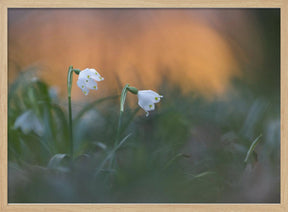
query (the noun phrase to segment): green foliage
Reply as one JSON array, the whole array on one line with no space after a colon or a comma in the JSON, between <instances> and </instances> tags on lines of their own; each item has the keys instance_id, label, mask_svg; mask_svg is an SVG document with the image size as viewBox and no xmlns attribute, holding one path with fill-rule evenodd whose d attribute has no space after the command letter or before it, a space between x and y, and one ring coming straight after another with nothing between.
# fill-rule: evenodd
<instances>
[{"instance_id":1,"label":"green foliage","mask_svg":"<svg viewBox=\"0 0 288 212\"><path fill-rule=\"evenodd\" d=\"M34 80L30 72L25 72L9 88L8 134L9 166L9 202L41 203L54 202L90 202L151 202L186 203L264 201L278 202L280 198L272 198L270 193L259 200L247 200L245 194L254 191L251 185L256 181L267 180L273 183L272 194L279 192L279 180L280 120L279 101L271 96L263 94L255 96L253 89L249 89L246 84L235 83L236 91L227 94L225 99L220 98L208 101L194 95L180 95L176 88L167 88L164 83L160 93L165 97L149 117L145 117L143 111L139 112L139 108L131 108L127 105L123 114L121 127L117 133L119 113L119 96L116 95L97 100L85 105L79 112L74 111L73 127L74 143L74 159L70 158L69 145L67 105L51 95L49 86L41 80ZM43 133L39 135L32 130L28 134L14 127L16 119L28 110L32 110L43 125ZM244 163L245 156L252 142L261 133L261 140L253 150L257 160L253 162ZM118 136L119 142L114 143Z\"/></svg>"}]
</instances>

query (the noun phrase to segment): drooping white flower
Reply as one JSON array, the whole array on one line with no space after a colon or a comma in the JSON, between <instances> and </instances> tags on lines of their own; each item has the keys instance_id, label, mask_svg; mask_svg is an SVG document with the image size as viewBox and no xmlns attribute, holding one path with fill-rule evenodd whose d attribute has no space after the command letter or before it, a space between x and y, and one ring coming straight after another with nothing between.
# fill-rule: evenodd
<instances>
[{"instance_id":1,"label":"drooping white flower","mask_svg":"<svg viewBox=\"0 0 288 212\"><path fill-rule=\"evenodd\" d=\"M137 96L138 94L138 105L146 112L146 116L150 115L149 114L149 111L151 111L155 109L155 105L153 104L160 102L160 99L164 97L155 92L151 90L139 90Z\"/></svg>"},{"instance_id":2,"label":"drooping white flower","mask_svg":"<svg viewBox=\"0 0 288 212\"><path fill-rule=\"evenodd\" d=\"M86 69L80 72L79 75L77 83L78 87L81 89L84 94L84 95L88 95L89 91L89 89L96 90L97 90L97 85L96 81L101 81L105 79L94 69L92 69L86 68Z\"/></svg>"},{"instance_id":3,"label":"drooping white flower","mask_svg":"<svg viewBox=\"0 0 288 212\"><path fill-rule=\"evenodd\" d=\"M18 117L17 118L14 124L14 129L16 129L20 128L24 134L27 134L33 131L40 136L43 135L44 129L43 125L35 114L32 110L29 110L25 112Z\"/></svg>"}]
</instances>

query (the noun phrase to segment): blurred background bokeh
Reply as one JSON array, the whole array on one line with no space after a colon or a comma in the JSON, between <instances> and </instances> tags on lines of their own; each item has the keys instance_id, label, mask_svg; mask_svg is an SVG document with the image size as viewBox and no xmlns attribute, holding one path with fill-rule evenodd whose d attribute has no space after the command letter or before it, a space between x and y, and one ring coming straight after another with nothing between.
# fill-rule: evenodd
<instances>
[{"instance_id":1,"label":"blurred background bokeh","mask_svg":"<svg viewBox=\"0 0 288 212\"><path fill-rule=\"evenodd\" d=\"M178 202L197 203L220 202L261 202L274 203L280 201L280 9L8 9L8 48L9 110L8 114L9 160L9 202ZM95 175L95 171L109 152L115 137L119 112L119 95L126 82L142 90L151 89L165 96L148 118L144 112L138 109L136 96L128 94L124 117L123 137L131 132L131 136L117 153L115 166ZM78 77L74 77L72 93L76 158L72 163L68 153L67 114L67 72L70 64L79 69L94 68L106 79L98 84L98 90L85 97L75 83ZM32 131L27 133L15 126L16 120L24 113L29 114ZM245 156L251 144L259 135L260 140L248 162L244 163ZM31 111L37 115L31 118Z\"/></svg>"}]
</instances>

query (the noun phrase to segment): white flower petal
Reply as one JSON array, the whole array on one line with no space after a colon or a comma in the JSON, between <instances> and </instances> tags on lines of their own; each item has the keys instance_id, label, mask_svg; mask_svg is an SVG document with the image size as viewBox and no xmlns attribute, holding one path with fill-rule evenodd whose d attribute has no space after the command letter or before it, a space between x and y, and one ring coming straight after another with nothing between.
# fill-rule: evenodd
<instances>
[{"instance_id":1,"label":"white flower petal","mask_svg":"<svg viewBox=\"0 0 288 212\"><path fill-rule=\"evenodd\" d=\"M85 69L79 73L79 75L77 83L78 87L82 90L85 95L88 95L89 91L89 89L92 89L97 90L97 82L95 81L101 81L105 79L99 75L101 74L99 74L95 69L91 69L87 68Z\"/></svg>"},{"instance_id":2,"label":"white flower petal","mask_svg":"<svg viewBox=\"0 0 288 212\"><path fill-rule=\"evenodd\" d=\"M141 90L143 91L138 91L138 97L139 95L143 97L141 98L150 99L153 103L157 103L160 102L161 98L162 98L164 97L155 92L151 90Z\"/></svg>"},{"instance_id":3,"label":"white flower petal","mask_svg":"<svg viewBox=\"0 0 288 212\"><path fill-rule=\"evenodd\" d=\"M105 79L94 69L90 69L91 77L93 79L97 81L101 81Z\"/></svg>"},{"instance_id":4,"label":"white flower petal","mask_svg":"<svg viewBox=\"0 0 288 212\"><path fill-rule=\"evenodd\" d=\"M43 134L44 129L42 124L38 118L33 112L32 110L28 110L19 116L16 120L14 125L14 129L16 129L20 128L23 133L26 134L31 133L29 132L33 131L40 136Z\"/></svg>"},{"instance_id":5,"label":"white flower petal","mask_svg":"<svg viewBox=\"0 0 288 212\"><path fill-rule=\"evenodd\" d=\"M90 69L86 68L86 69L80 72L79 77L79 78L84 79L90 79L90 78L95 80L97 81L101 81L105 79L94 69Z\"/></svg>"},{"instance_id":6,"label":"white flower petal","mask_svg":"<svg viewBox=\"0 0 288 212\"><path fill-rule=\"evenodd\" d=\"M23 128L25 128L25 132L27 132L27 126L29 130L30 121L29 120L32 113L32 112L33 111L29 110L25 112L19 116L17 118L14 124L14 129L22 128L21 129L23 132L24 130L23 131L22 126L26 126Z\"/></svg>"},{"instance_id":7,"label":"white flower petal","mask_svg":"<svg viewBox=\"0 0 288 212\"><path fill-rule=\"evenodd\" d=\"M78 87L81 89L84 94L84 95L88 95L89 91L88 87L87 89L87 84L85 83L85 79L81 78L78 78L77 83Z\"/></svg>"},{"instance_id":8,"label":"white flower petal","mask_svg":"<svg viewBox=\"0 0 288 212\"><path fill-rule=\"evenodd\" d=\"M90 77L91 73L89 69L87 67L86 69L81 71L79 74L79 78L77 79L85 79Z\"/></svg>"},{"instance_id":9,"label":"white flower petal","mask_svg":"<svg viewBox=\"0 0 288 212\"><path fill-rule=\"evenodd\" d=\"M87 96L89 93L89 89L87 87L83 87L85 88L81 89L85 96Z\"/></svg>"},{"instance_id":10,"label":"white flower petal","mask_svg":"<svg viewBox=\"0 0 288 212\"><path fill-rule=\"evenodd\" d=\"M153 103L157 103L160 102L161 98L163 98L163 96L161 95L157 96L155 96L153 101L155 102Z\"/></svg>"},{"instance_id":11,"label":"white flower petal","mask_svg":"<svg viewBox=\"0 0 288 212\"><path fill-rule=\"evenodd\" d=\"M85 89L83 88L87 85L85 85L85 80L84 79L79 77L77 81L77 86L81 89Z\"/></svg>"},{"instance_id":12,"label":"white flower petal","mask_svg":"<svg viewBox=\"0 0 288 212\"><path fill-rule=\"evenodd\" d=\"M146 111L150 111L155 109L155 106L153 102L148 102L138 101L138 105L143 109Z\"/></svg>"},{"instance_id":13,"label":"white flower petal","mask_svg":"<svg viewBox=\"0 0 288 212\"><path fill-rule=\"evenodd\" d=\"M146 112L146 116L150 115L148 111L151 111L155 109L155 103L158 103L163 96L162 96L155 92L151 90L140 90L142 91L138 91L138 105Z\"/></svg>"},{"instance_id":14,"label":"white flower petal","mask_svg":"<svg viewBox=\"0 0 288 212\"><path fill-rule=\"evenodd\" d=\"M93 89L97 90L97 84L95 80L94 82L94 80L90 78L85 80L85 84L88 89Z\"/></svg>"}]
</instances>

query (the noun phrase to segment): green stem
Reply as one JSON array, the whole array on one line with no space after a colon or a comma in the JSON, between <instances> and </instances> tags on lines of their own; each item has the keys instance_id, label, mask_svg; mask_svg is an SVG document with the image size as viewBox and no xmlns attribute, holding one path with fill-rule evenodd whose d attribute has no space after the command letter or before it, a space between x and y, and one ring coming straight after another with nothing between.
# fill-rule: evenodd
<instances>
[{"instance_id":1,"label":"green stem","mask_svg":"<svg viewBox=\"0 0 288 212\"><path fill-rule=\"evenodd\" d=\"M126 84L124 88L122 90L120 100L120 111L119 115L118 124L116 135L114 143L114 148L116 148L118 144L119 139L121 130L122 118L124 110L124 106L126 98L127 92L128 91L127 89L129 86L129 84ZM112 154L111 152L111 157L109 163L109 170L113 166L115 158L115 152L113 152Z\"/></svg>"},{"instance_id":2,"label":"green stem","mask_svg":"<svg viewBox=\"0 0 288 212\"><path fill-rule=\"evenodd\" d=\"M70 147L71 149L70 150L71 158L73 158L74 148L73 136L73 132L72 129L73 131L72 115L71 100L71 96L68 96L68 102L69 118L69 133Z\"/></svg>"},{"instance_id":3,"label":"green stem","mask_svg":"<svg viewBox=\"0 0 288 212\"><path fill-rule=\"evenodd\" d=\"M116 137L114 145L114 148L117 144L119 139L121 126L122 122L123 111L120 111L118 122L117 132L116 133Z\"/></svg>"},{"instance_id":4,"label":"green stem","mask_svg":"<svg viewBox=\"0 0 288 212\"><path fill-rule=\"evenodd\" d=\"M69 134L70 146L70 150L71 158L73 159L74 148L73 135L73 131L72 115L71 98L72 81L73 77L73 68L71 65L68 70L67 82L68 96L68 103L69 121Z\"/></svg>"},{"instance_id":5,"label":"green stem","mask_svg":"<svg viewBox=\"0 0 288 212\"><path fill-rule=\"evenodd\" d=\"M129 84L126 84L124 88L122 90L120 100L120 112L124 112L124 106L126 98L127 92L127 90L129 86Z\"/></svg>"},{"instance_id":6,"label":"green stem","mask_svg":"<svg viewBox=\"0 0 288 212\"><path fill-rule=\"evenodd\" d=\"M117 130L114 146L114 148L117 144L119 139L121 127L122 122L122 118L124 110L124 106L126 98L127 93L127 89L129 86L129 84L126 84L124 88L122 90L120 100L120 111Z\"/></svg>"}]
</instances>

